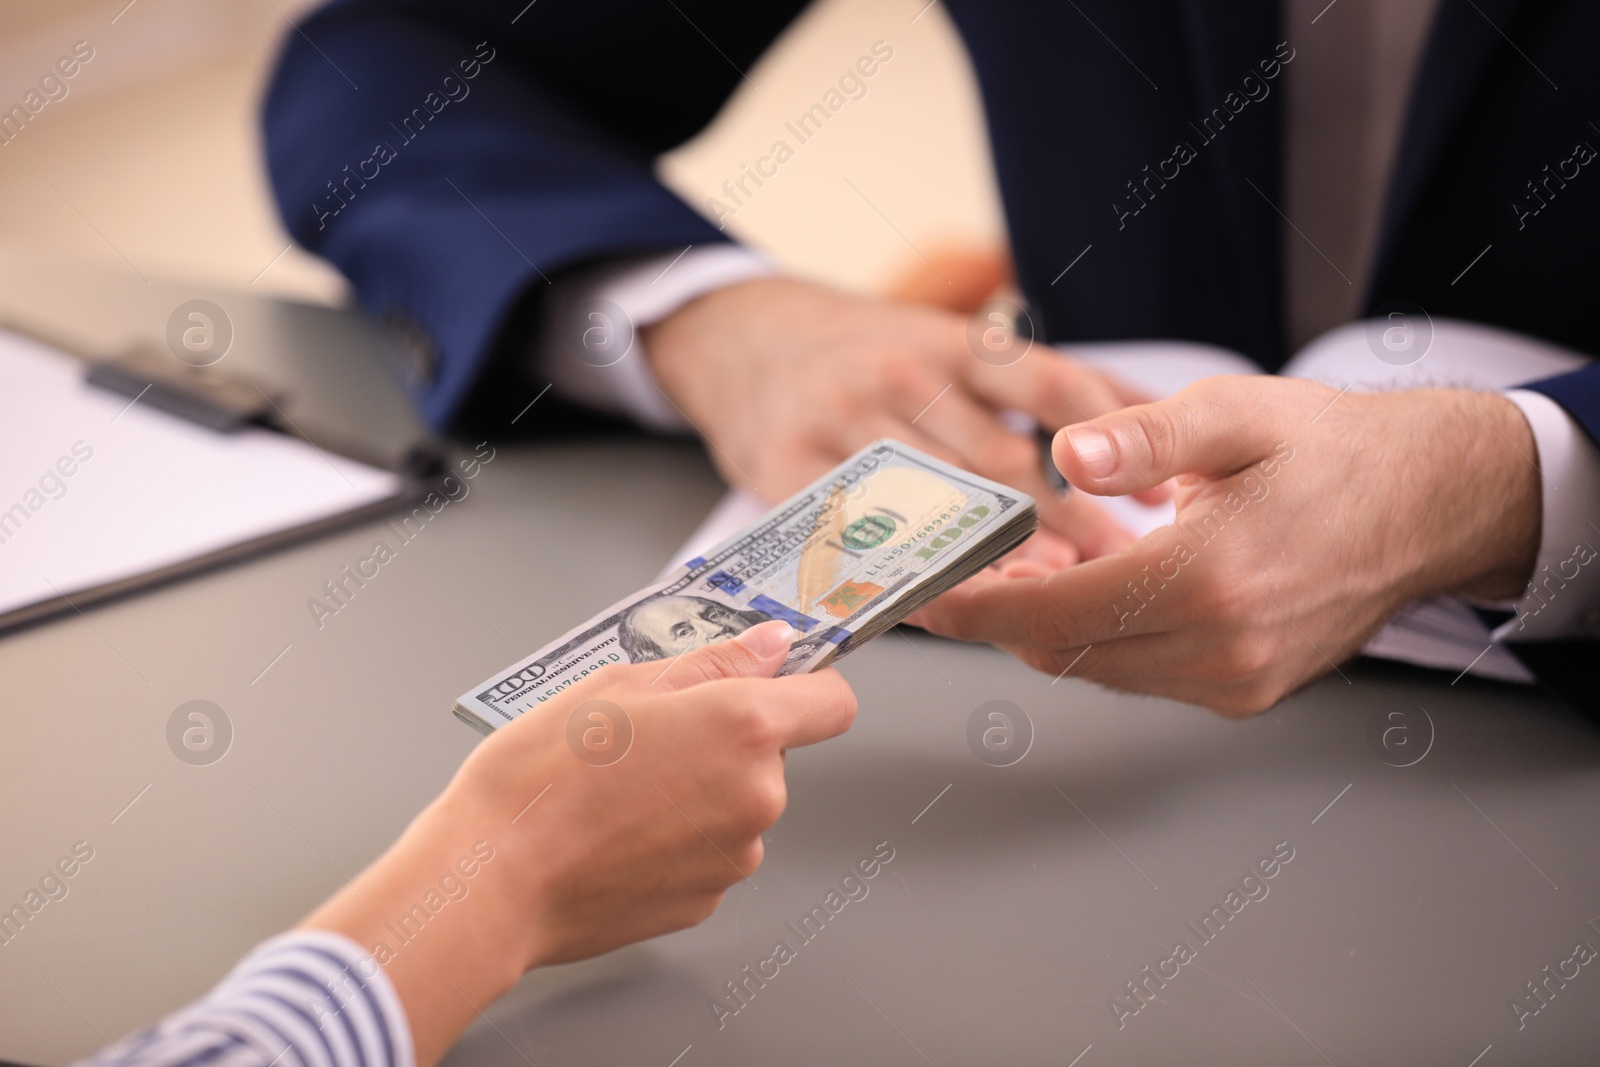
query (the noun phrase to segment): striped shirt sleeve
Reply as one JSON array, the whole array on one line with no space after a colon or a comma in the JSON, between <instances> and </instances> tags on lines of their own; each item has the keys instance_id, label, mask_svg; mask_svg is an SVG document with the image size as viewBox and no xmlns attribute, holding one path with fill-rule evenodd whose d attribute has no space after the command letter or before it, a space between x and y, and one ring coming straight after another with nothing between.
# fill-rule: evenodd
<instances>
[{"instance_id":1,"label":"striped shirt sleeve","mask_svg":"<svg viewBox=\"0 0 1600 1067\"><path fill-rule=\"evenodd\" d=\"M358 944L338 934L301 930L269 939L248 954L209 994L148 1028L133 1034L83 1060L77 1067L415 1067L409 1024L395 990L378 964Z\"/></svg>"}]
</instances>

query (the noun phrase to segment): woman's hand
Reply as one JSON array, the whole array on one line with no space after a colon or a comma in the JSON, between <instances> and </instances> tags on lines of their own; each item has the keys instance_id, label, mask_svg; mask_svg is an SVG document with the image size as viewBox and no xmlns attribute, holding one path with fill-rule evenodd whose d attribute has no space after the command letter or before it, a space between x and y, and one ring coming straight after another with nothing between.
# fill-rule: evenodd
<instances>
[{"instance_id":1,"label":"woman's hand","mask_svg":"<svg viewBox=\"0 0 1600 1067\"><path fill-rule=\"evenodd\" d=\"M700 923L714 911L727 888L753 874L763 858L762 834L785 808L784 751L838 735L854 720L855 696L835 671L773 679L794 635L786 623L774 621L669 661L608 666L498 731L469 757L447 789L376 863L306 920L302 927L342 932L370 950L392 980L408 1012L420 1067L434 1063L473 1018L531 967L582 958Z\"/></svg>"}]
</instances>

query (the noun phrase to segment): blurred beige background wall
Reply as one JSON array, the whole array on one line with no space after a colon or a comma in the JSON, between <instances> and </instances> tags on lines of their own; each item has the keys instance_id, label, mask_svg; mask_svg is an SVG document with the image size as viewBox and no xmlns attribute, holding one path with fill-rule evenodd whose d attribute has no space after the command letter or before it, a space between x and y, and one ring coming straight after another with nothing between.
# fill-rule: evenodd
<instances>
[{"instance_id":1,"label":"blurred beige background wall","mask_svg":"<svg viewBox=\"0 0 1600 1067\"><path fill-rule=\"evenodd\" d=\"M0 7L0 108L18 102L75 42L86 41L95 54L68 83L67 96L50 102L0 150L0 243L13 252L102 263L149 277L190 278L328 304L349 299L338 272L289 244L270 203L261 163L256 111L278 42L318 0L6 0ZM662 162L662 175L686 198L795 271L860 288L873 287L939 246L996 242L1002 232L979 109L965 54L940 6L920 0L820 0L749 76L712 128ZM893 56L804 144L787 127L838 86L840 76L877 44ZM763 162L780 139L794 152L783 162ZM747 173L757 168L770 174L758 187ZM706 63L724 62L708 45Z\"/></svg>"}]
</instances>

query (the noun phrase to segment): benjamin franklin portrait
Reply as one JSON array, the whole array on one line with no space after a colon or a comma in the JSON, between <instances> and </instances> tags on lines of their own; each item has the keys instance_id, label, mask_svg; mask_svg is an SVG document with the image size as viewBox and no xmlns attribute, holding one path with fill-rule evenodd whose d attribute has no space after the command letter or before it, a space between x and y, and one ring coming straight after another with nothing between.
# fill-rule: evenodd
<instances>
[{"instance_id":1,"label":"benjamin franklin portrait","mask_svg":"<svg viewBox=\"0 0 1600 1067\"><path fill-rule=\"evenodd\" d=\"M641 601L625 611L618 624L618 642L631 662L654 660L677 655L734 636L755 625L768 621L772 617L758 611L735 609L704 597L664 594Z\"/></svg>"}]
</instances>

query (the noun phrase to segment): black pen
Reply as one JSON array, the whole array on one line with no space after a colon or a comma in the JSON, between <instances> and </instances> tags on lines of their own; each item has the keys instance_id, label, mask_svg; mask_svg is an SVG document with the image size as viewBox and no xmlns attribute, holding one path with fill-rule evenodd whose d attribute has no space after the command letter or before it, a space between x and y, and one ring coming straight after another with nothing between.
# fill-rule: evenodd
<instances>
[{"instance_id":1,"label":"black pen","mask_svg":"<svg viewBox=\"0 0 1600 1067\"><path fill-rule=\"evenodd\" d=\"M1042 454L1042 468L1045 480L1057 493L1067 492L1072 488L1054 464L1052 456L1052 444L1054 435L1041 427L1035 430Z\"/></svg>"}]
</instances>

